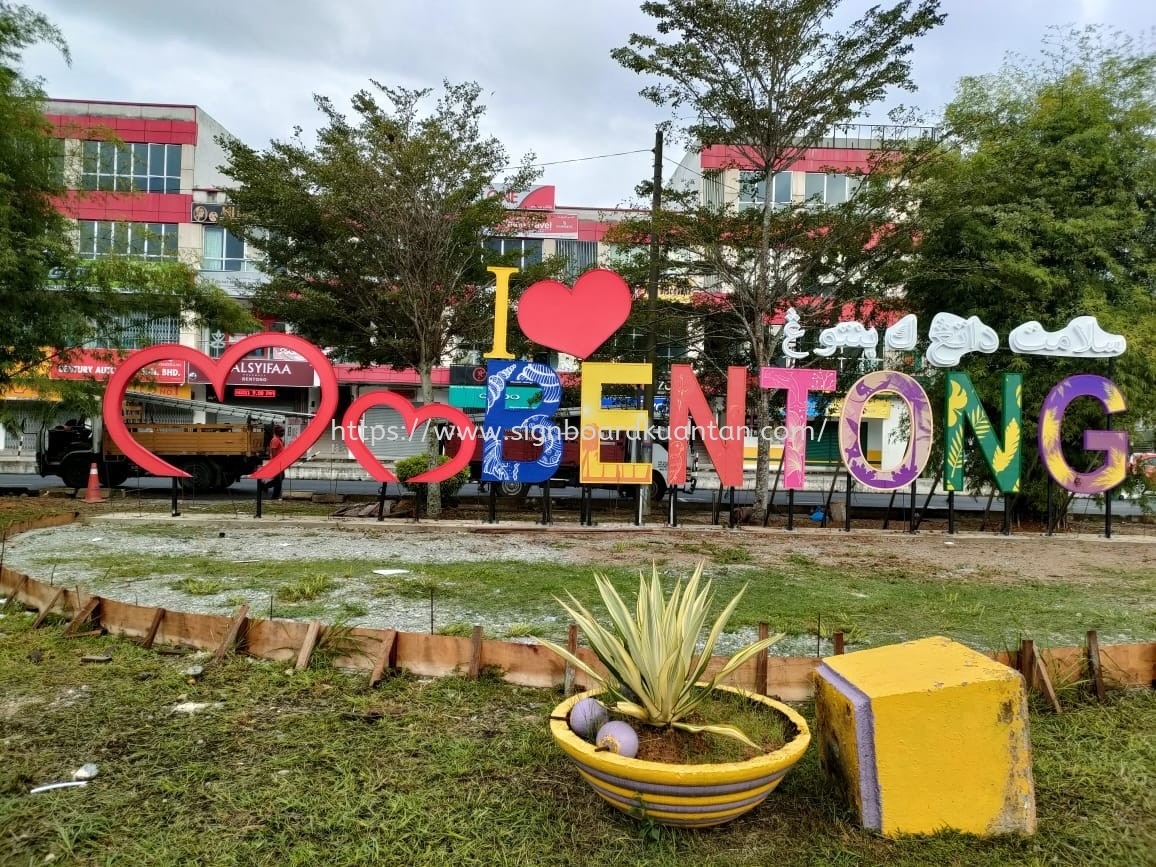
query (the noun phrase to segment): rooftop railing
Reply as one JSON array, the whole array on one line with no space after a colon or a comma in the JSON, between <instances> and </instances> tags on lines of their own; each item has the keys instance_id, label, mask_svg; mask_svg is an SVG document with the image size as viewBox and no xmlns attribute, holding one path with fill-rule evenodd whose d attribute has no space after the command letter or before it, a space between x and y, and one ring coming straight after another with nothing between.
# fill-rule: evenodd
<instances>
[{"instance_id":1,"label":"rooftop railing","mask_svg":"<svg viewBox=\"0 0 1156 867\"><path fill-rule=\"evenodd\" d=\"M942 134L941 128L930 126L893 125L883 124L845 123L836 125L830 130L830 135L818 141L815 147L870 149L877 148L886 143L901 142L911 142L923 139L937 140Z\"/></svg>"}]
</instances>

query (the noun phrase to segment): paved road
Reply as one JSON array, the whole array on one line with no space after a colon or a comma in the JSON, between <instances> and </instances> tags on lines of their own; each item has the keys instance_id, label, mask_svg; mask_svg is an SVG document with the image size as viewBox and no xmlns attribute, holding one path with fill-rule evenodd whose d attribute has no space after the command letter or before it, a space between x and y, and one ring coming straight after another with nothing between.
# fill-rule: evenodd
<instances>
[{"instance_id":1,"label":"paved road","mask_svg":"<svg viewBox=\"0 0 1156 867\"><path fill-rule=\"evenodd\" d=\"M368 481L341 481L286 479L283 490L356 495L377 495L381 489L379 483ZM895 521L903 521L911 505L909 492L893 497L889 494L857 490L851 496L851 509L892 509ZM34 474L0 474L0 493L37 492L48 489L66 490L56 477L43 478ZM166 497L171 490L171 480L158 478L129 479L123 487L131 496ZM797 517L804 519L827 501L828 491L796 491L794 501ZM245 479L232 486L227 494L213 494L204 499L256 499L256 482ZM693 493L679 492L679 503L701 508L710 506L719 491L700 488ZM988 507L988 498L956 494L955 507L958 512L981 512ZM1091 498L1081 497L1074 502L1072 512L1076 516L1103 515L1103 506ZM1141 506L1134 501L1115 500L1111 507L1116 517L1142 514ZM926 507L929 512L945 512L948 507L946 494L934 495ZM751 505L755 496L751 489L736 489L735 506ZM579 489L552 487L554 498L566 499L579 497ZM595 489L595 499L606 500L618 497L611 489ZM464 497L480 496L476 485L466 485L461 492ZM788 501L788 493L778 490L775 504L784 508ZM989 505L992 513L1002 513L1002 500L998 497ZM916 509L923 511L927 495L920 492L916 499ZM833 501L843 501L845 494L841 487L832 494ZM391 496L399 493L398 485L390 484L387 491ZM729 505L729 491L723 491L723 506ZM540 488L531 489L531 496L540 495Z\"/></svg>"}]
</instances>

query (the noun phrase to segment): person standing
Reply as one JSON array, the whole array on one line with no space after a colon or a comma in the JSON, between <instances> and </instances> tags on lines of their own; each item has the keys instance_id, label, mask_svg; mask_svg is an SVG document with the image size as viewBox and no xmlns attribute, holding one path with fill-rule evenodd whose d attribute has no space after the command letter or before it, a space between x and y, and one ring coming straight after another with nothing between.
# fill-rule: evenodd
<instances>
[{"instance_id":1,"label":"person standing","mask_svg":"<svg viewBox=\"0 0 1156 867\"><path fill-rule=\"evenodd\" d=\"M285 446L283 438L284 428L280 425L273 425L273 436L268 445L268 453L270 461L276 458L283 452ZM264 484L264 488L270 495L270 500L280 500L282 496L282 486L285 475L284 469L274 477Z\"/></svg>"}]
</instances>

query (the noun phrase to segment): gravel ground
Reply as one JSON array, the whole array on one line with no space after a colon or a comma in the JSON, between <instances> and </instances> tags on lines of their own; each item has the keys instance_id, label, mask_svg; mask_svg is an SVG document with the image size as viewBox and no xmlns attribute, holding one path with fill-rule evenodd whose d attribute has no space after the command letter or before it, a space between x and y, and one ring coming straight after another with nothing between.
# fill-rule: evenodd
<instances>
[{"instance_id":1,"label":"gravel ground","mask_svg":"<svg viewBox=\"0 0 1156 867\"><path fill-rule=\"evenodd\" d=\"M3 564L36 577L128 602L195 612L229 614L244 601L256 617L269 614L273 585L287 583L298 575L287 564L285 581L265 579L261 588L242 588L243 563L344 560L365 564L341 579L338 587L296 607L276 601L278 616L422 633L431 629L431 605L423 590L410 586L407 593L389 593L386 586L427 580L420 572L421 564L507 560L547 564L639 567L659 558L672 572L688 575L701 555L696 544L743 545L758 566L781 567L800 555L834 565L857 564L864 568L888 568L898 565L930 575L950 576L988 564L989 581L1030 580L1081 585L1110 568L1129 570L1156 568L1156 537L1121 536L1109 541L1076 537L1054 540L1023 534L1013 537L972 534L946 540L941 534L901 534L810 532L788 537L782 534L701 529L681 531L675 545L667 534L608 528L576 535L561 529L520 531L507 522L499 532L482 532L470 522L413 525L338 523L326 519L249 521L209 515L183 520L124 514L100 516L87 522L26 533L7 542ZM562 639L565 616L549 598L534 610L498 610L490 598L476 604L446 595L434 598L433 627L481 625L488 637L515 640L527 624L543 629L547 637ZM222 592L197 596L173 587L178 580L203 575L160 573L127 579L108 579L104 565L90 560L118 555L205 557L239 565L234 585L226 575ZM815 638L801 636L778 643L773 652L783 655L816 654ZM753 629L723 636L718 652L727 653L755 638ZM412 572L385 578L374 571L396 569L400 562ZM818 652L830 652L824 641Z\"/></svg>"},{"instance_id":2,"label":"gravel ground","mask_svg":"<svg viewBox=\"0 0 1156 867\"><path fill-rule=\"evenodd\" d=\"M292 562L303 558L366 561L366 574L343 581L340 588L319 598L330 622L342 617L342 603L364 605L371 613L342 619L350 625L418 632L430 630L429 601L390 596L382 599L373 569L394 569L400 561L409 564L486 561L498 558L532 562L579 562L580 557L554 545L512 535L489 537L466 533L387 535L338 526L307 527L229 528L221 532L217 526L175 526L134 521L129 527L102 522L31 531L8 542L4 564L39 579L67 586L79 585L89 591L127 602L202 613L226 614L243 600L257 616L268 610L270 593L237 586L212 595L192 595L171 586L183 576L166 573L124 580L108 579L89 563L87 555L123 554L214 558L226 562ZM435 608L435 627L463 623L483 625L489 636L499 637L520 618L503 623L465 607L439 601Z\"/></svg>"},{"instance_id":3,"label":"gravel ground","mask_svg":"<svg viewBox=\"0 0 1156 867\"><path fill-rule=\"evenodd\" d=\"M119 520L111 518L30 532L8 541L4 564L35 578L67 586L78 585L91 592L122 601L199 613L228 614L244 601L256 617L269 613L270 592L237 586L209 595L194 595L172 587L179 578L200 576L162 573L126 580L110 579L90 563L88 555L123 554L214 558L239 564L257 561L290 563L301 558L367 561L366 573L343 579L339 589L320 596L300 618L411 632L431 631L430 601L393 595L382 597L376 569L392 570L400 563L411 564L511 560L526 562L581 564L598 562L598 551L613 547L614 541L590 539L591 545L574 545L572 539L515 534L482 534L439 527L437 532L381 533L346 525L278 526L272 522L259 528L221 527L219 522L175 525L150 519ZM481 625L488 637L527 642L535 639L508 635L511 629L529 624L542 628L544 636L562 641L566 619L551 599L545 605L551 612L515 612L497 616L489 605L484 612L447 598L435 600L434 628L440 630L451 624ZM716 651L725 655L758 638L754 628L721 635ZM815 639L803 636L781 642L771 651L781 656L815 653ZM350 617L345 605L363 605L367 613ZM279 603L277 617L290 617Z\"/></svg>"}]
</instances>

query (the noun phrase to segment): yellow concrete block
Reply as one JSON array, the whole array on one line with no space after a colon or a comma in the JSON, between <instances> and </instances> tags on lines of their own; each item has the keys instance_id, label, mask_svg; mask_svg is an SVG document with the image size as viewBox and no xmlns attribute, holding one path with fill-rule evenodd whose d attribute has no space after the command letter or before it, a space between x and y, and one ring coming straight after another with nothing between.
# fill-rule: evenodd
<instances>
[{"instance_id":1,"label":"yellow concrete block","mask_svg":"<svg viewBox=\"0 0 1156 867\"><path fill-rule=\"evenodd\" d=\"M1036 823L1026 690L1020 673L948 638L935 637L823 659L816 673L816 735L823 769L841 784L862 825L890 836L950 829L981 835L1015 832L1033 833Z\"/></svg>"}]
</instances>

